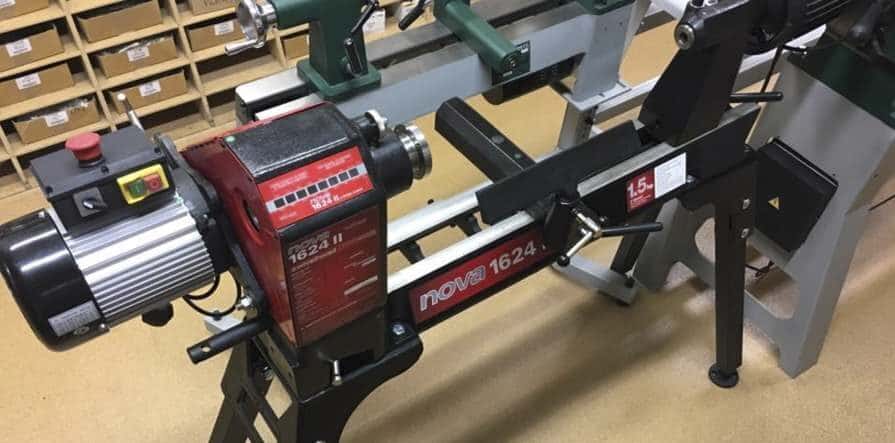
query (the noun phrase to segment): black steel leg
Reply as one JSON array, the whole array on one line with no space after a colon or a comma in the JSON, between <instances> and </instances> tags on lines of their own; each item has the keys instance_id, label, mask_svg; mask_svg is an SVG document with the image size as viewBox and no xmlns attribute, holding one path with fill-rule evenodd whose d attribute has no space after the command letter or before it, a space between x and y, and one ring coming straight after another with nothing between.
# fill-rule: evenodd
<instances>
[{"instance_id":1,"label":"black steel leg","mask_svg":"<svg viewBox=\"0 0 895 443\"><path fill-rule=\"evenodd\" d=\"M278 441L305 443L321 442L334 443L339 441L344 428L352 413L371 392L388 380L405 371L418 360L422 352L422 343L415 332L408 330L398 337L390 350L374 364L360 368L345 376L341 385L333 386L310 398L293 401L278 423Z\"/></svg>"},{"instance_id":2,"label":"black steel leg","mask_svg":"<svg viewBox=\"0 0 895 443\"><path fill-rule=\"evenodd\" d=\"M259 411L257 398L264 399L272 381L265 377L264 361L253 344L250 340L233 348L231 356L221 384L224 395L224 399L209 441L213 443L243 443L248 439L254 443L264 442L254 426L254 420Z\"/></svg>"},{"instance_id":3,"label":"black steel leg","mask_svg":"<svg viewBox=\"0 0 895 443\"><path fill-rule=\"evenodd\" d=\"M715 210L715 293L716 361L709 370L709 379L719 387L732 388L739 382L738 369L742 362L743 334L745 291L745 264L746 242L754 228L755 164L748 162L694 191L681 201L691 210L711 203Z\"/></svg>"},{"instance_id":4,"label":"black steel leg","mask_svg":"<svg viewBox=\"0 0 895 443\"><path fill-rule=\"evenodd\" d=\"M381 384L405 371L418 360L422 352L422 343L415 331L402 325L400 332L394 332L390 340L390 348L381 358L372 363L355 369L344 376L341 384L331 386L306 399L300 398L294 387L296 382L300 382L297 371L301 366L291 357L294 353L291 349L278 349L280 342L265 335L255 340L241 344L233 349L222 383L224 399L210 439L211 443L244 443L247 439L254 443L264 443L253 422L259 413L271 430L278 442L295 443L338 442L344 427L353 412L366 397ZM265 398L274 375L279 376L293 401L284 414L279 418ZM265 355L261 353L258 346L265 346Z\"/></svg>"},{"instance_id":5,"label":"black steel leg","mask_svg":"<svg viewBox=\"0 0 895 443\"><path fill-rule=\"evenodd\" d=\"M716 343L716 363L710 368L709 377L718 386L729 389L738 383L738 369L742 361L743 320L744 300L745 239L747 235L736 221L737 215L716 209L715 228L715 246L716 250L715 271L716 278L715 297Z\"/></svg>"}]
</instances>

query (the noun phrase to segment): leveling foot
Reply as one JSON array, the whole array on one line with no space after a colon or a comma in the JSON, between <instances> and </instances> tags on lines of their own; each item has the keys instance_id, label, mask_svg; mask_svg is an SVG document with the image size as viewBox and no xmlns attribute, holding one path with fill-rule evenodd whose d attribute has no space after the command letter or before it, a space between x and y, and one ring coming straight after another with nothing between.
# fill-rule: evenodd
<instances>
[{"instance_id":1,"label":"leveling foot","mask_svg":"<svg viewBox=\"0 0 895 443\"><path fill-rule=\"evenodd\" d=\"M710 379L716 386L727 389L735 387L738 384L739 380L738 372L735 370L729 373L721 370L717 363L711 366L708 374Z\"/></svg>"}]
</instances>

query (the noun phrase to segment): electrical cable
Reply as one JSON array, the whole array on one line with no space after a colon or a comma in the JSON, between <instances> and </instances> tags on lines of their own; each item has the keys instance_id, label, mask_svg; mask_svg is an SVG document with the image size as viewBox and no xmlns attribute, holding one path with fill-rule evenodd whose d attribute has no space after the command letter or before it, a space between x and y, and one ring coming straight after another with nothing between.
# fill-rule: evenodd
<instances>
[{"instance_id":1,"label":"electrical cable","mask_svg":"<svg viewBox=\"0 0 895 443\"><path fill-rule=\"evenodd\" d=\"M234 312L242 295L242 286L234 280L234 282L236 289L236 296L232 305L223 311L216 310L214 311L208 311L198 306L195 302L195 300L200 300L206 298L211 295L211 290L199 295L200 299L194 298L189 298L189 296L184 296L183 299L185 303L197 312L205 316L212 317L216 319L230 314ZM221 277L217 276L212 286L212 289L216 289L219 284L220 278Z\"/></svg>"},{"instance_id":2,"label":"electrical cable","mask_svg":"<svg viewBox=\"0 0 895 443\"><path fill-rule=\"evenodd\" d=\"M755 278L761 278L768 274L772 269L776 266L774 262L769 260L767 264L761 268L746 264L746 268L747 268L755 272Z\"/></svg>"},{"instance_id":3,"label":"electrical cable","mask_svg":"<svg viewBox=\"0 0 895 443\"><path fill-rule=\"evenodd\" d=\"M882 206L894 200L895 200L895 195L891 195L880 202L870 207L869 211L873 211Z\"/></svg>"},{"instance_id":4,"label":"electrical cable","mask_svg":"<svg viewBox=\"0 0 895 443\"><path fill-rule=\"evenodd\" d=\"M206 299L212 295L218 289L220 282L220 275L216 274L213 282L211 286L208 290L201 294L188 294L183 297L185 298L194 301L202 300Z\"/></svg>"}]
</instances>

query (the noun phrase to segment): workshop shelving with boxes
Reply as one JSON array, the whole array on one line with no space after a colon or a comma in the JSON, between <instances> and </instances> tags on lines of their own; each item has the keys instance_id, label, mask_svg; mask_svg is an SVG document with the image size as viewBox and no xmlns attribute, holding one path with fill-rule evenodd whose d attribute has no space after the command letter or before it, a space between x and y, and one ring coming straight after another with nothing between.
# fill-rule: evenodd
<instances>
[{"instance_id":1,"label":"workshop shelving with boxes","mask_svg":"<svg viewBox=\"0 0 895 443\"><path fill-rule=\"evenodd\" d=\"M121 92L127 95L150 133L167 133L182 147L234 125L233 90L238 85L288 68L307 55L307 25L272 32L267 46L229 58L224 51L225 44L243 37L234 15L234 0L0 0L0 94L0 196L15 193L34 185L28 173L28 161L37 154L59 148L70 135L87 131L106 132L128 125L123 109L114 97ZM394 13L398 0L380 2Z\"/></svg>"}]
</instances>

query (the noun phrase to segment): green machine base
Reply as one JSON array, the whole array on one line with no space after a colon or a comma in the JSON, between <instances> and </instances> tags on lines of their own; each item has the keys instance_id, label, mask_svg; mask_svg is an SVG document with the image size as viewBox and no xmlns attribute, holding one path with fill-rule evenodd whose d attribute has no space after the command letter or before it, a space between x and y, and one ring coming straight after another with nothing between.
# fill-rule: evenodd
<instances>
[{"instance_id":1,"label":"green machine base","mask_svg":"<svg viewBox=\"0 0 895 443\"><path fill-rule=\"evenodd\" d=\"M321 94L325 99L337 99L346 97L361 92L376 88L381 84L381 76L378 70L371 65L368 65L368 74L335 84L329 84L310 63L308 59L298 62L298 75L305 81L311 84L315 90Z\"/></svg>"}]
</instances>

